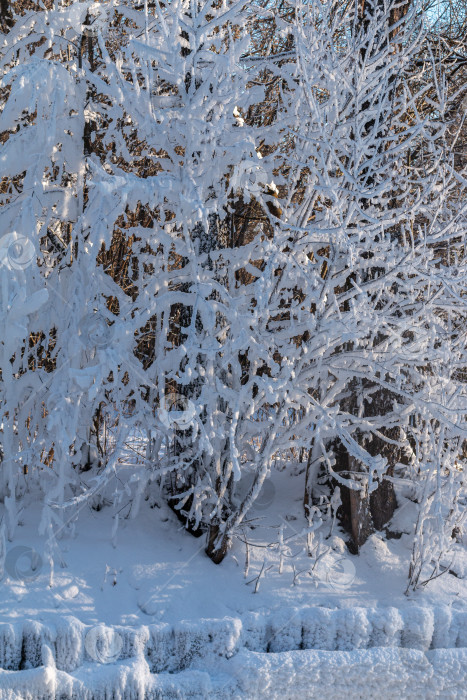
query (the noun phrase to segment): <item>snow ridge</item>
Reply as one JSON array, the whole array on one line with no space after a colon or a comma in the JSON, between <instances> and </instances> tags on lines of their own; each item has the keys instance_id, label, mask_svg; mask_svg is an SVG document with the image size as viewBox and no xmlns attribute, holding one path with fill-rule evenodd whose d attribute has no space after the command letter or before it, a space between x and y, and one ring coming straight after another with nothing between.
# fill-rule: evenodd
<instances>
[{"instance_id":1,"label":"snow ridge","mask_svg":"<svg viewBox=\"0 0 467 700\"><path fill-rule=\"evenodd\" d=\"M191 669L174 674L151 674L148 665L142 657L106 666L84 667L72 675L56 669L50 656L40 668L18 672L0 671L0 699L5 700L197 700L211 699L216 700L300 700L315 698L330 700L348 696L350 687L353 699L372 700L377 697L383 700L412 700L441 698L457 700L464 692L467 667L467 649L441 649L425 652L414 649L375 648L348 652L340 651L306 650L265 654L242 650L234 657L206 670Z\"/></svg>"},{"instance_id":2,"label":"snow ridge","mask_svg":"<svg viewBox=\"0 0 467 700\"><path fill-rule=\"evenodd\" d=\"M144 657L151 673L180 672L205 660L222 658L229 659L243 650L259 653L281 653L296 650L350 651L380 648L415 649L424 652L435 649L467 648L467 611L458 611L446 606L432 607L413 607L403 609L389 608L356 608L332 609L321 607L287 608L273 614L249 613L242 618L204 619L195 622L182 621L173 625L166 623L145 625L138 627L87 625L72 617L65 618L55 625L47 625L29 620L21 624L4 624L0 626L0 668L9 671L33 669L43 666L44 646L50 651L56 668L65 672L72 672L88 663L111 664L118 661Z\"/></svg>"}]
</instances>

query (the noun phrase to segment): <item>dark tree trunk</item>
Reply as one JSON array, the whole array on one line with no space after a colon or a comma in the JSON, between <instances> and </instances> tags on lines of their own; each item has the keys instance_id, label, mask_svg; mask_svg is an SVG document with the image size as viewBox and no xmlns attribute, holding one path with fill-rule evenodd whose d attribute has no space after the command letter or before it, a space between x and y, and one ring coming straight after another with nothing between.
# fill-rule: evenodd
<instances>
[{"instance_id":1,"label":"dark tree trunk","mask_svg":"<svg viewBox=\"0 0 467 700\"><path fill-rule=\"evenodd\" d=\"M351 533L353 541L357 549L367 541L368 537L375 531L370 504L370 497L367 492L367 488L365 483L363 483L363 490L349 490L350 521ZM349 464L352 471L356 472L360 471L357 461L353 457L349 457Z\"/></svg>"},{"instance_id":2,"label":"dark tree trunk","mask_svg":"<svg viewBox=\"0 0 467 700\"><path fill-rule=\"evenodd\" d=\"M0 28L3 33L7 34L14 25L13 15L11 11L10 4L9 0L0 0Z\"/></svg>"},{"instance_id":3,"label":"dark tree trunk","mask_svg":"<svg viewBox=\"0 0 467 700\"><path fill-rule=\"evenodd\" d=\"M205 550L210 559L216 564L220 564L227 554L230 544L229 538L225 535L221 535L220 527L218 523L211 523L208 532L207 545Z\"/></svg>"},{"instance_id":4,"label":"dark tree trunk","mask_svg":"<svg viewBox=\"0 0 467 700\"><path fill-rule=\"evenodd\" d=\"M382 530L393 515L396 505L396 499L393 485L391 481L383 477L376 489L362 498L359 491L354 491L344 486L340 486L342 504L339 510L339 515L342 525L352 535L352 542L357 550L375 530ZM397 446L387 442L382 438L374 435L366 439L356 436L358 440L371 456L381 456L387 458L388 466L384 476L393 477L395 464L403 461L402 449ZM347 451L338 439L333 445L336 462L335 471L346 477L351 475L358 481L358 473L363 471L360 465ZM391 408L394 397L388 390L380 389L373 394L372 403L364 402L364 416L373 417L377 415L385 415ZM381 429L381 433L391 440L397 440L400 434L399 427L388 429ZM355 387L355 394L351 397L352 407L346 406L346 410L353 413L356 408L356 397L357 387ZM363 386L368 390L368 382L364 382Z\"/></svg>"}]
</instances>

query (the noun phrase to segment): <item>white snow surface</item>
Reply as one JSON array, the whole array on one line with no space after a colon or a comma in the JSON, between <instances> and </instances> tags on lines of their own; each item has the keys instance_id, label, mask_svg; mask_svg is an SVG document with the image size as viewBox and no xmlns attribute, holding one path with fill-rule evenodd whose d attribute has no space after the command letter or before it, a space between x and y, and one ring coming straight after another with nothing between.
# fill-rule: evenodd
<instances>
[{"instance_id":1,"label":"white snow surface","mask_svg":"<svg viewBox=\"0 0 467 700\"><path fill-rule=\"evenodd\" d=\"M4 700L32 700L56 698L82 698L86 700L107 700L194 699L216 698L220 700L253 700L274 699L289 700L319 698L325 700L347 697L355 699L372 700L377 697L383 700L449 698L456 699L465 697L465 686L467 667L467 649L433 651L425 653L412 649L376 649L347 652L335 652L310 650L269 654L261 654L244 650L234 657L204 671L194 669L175 674L151 674L142 656L132 661L96 668L85 666L74 674L59 671L51 664L14 674L3 670L0 674L0 697Z\"/></svg>"},{"instance_id":2,"label":"white snow surface","mask_svg":"<svg viewBox=\"0 0 467 700\"><path fill-rule=\"evenodd\" d=\"M205 539L187 535L170 509L157 496L144 501L136 518L126 518L124 508L116 537L112 538L113 509L105 506L98 512L85 505L76 520L63 530L52 572L47 556L46 541L37 534L38 508L32 502L24 509L15 541L7 545L7 555L16 547L32 548L39 555L39 567L27 578L6 570L0 602L0 700L145 700L151 698L343 698L464 698L467 673L467 600L464 573L466 558L461 545L453 569L408 597L404 595L412 535L386 540L381 532L371 536L357 557L349 554L338 526L322 534L324 555L310 576L311 561L306 552L306 536L298 536L304 526L300 501L295 503L295 478L278 471L269 501L253 507L251 527L244 529L251 545L248 575L244 577L245 545L236 539L229 557L217 567L204 554ZM285 537L293 537L280 574L278 548L267 547L282 523ZM253 580L264 567L257 594ZM288 519L281 520L277 512L289 512Z\"/></svg>"},{"instance_id":3,"label":"white snow surface","mask_svg":"<svg viewBox=\"0 0 467 700\"><path fill-rule=\"evenodd\" d=\"M230 558L217 567L204 555L204 538L196 539L174 526L176 517L165 505L149 500L143 504L137 519L121 520L116 541L110 535L113 523L110 507L97 511L87 508L75 531L65 531L60 546L63 567L56 563L52 576L35 523L37 516L33 505L23 512L19 536L10 547L32 547L40 556L40 567L27 581L6 573L0 603L0 700L144 700L152 698L291 698L452 698L464 698L467 673L467 608L464 579L447 573L408 598L404 594L411 536L386 541L380 533L372 536L357 557L349 554L338 528L322 544L329 548L313 576L304 573L293 586L293 571L310 569L304 538L294 539L280 575L275 548L251 547L248 577L244 577L245 544L236 540ZM256 507L254 530L248 530L248 540L261 546L271 539L271 532L276 526L278 500L291 497L287 478L277 474L272 502ZM283 521L286 538L302 529L298 502L295 519ZM265 564L265 570L257 594L251 581ZM464 561L460 550L457 571Z\"/></svg>"},{"instance_id":4,"label":"white snow surface","mask_svg":"<svg viewBox=\"0 0 467 700\"><path fill-rule=\"evenodd\" d=\"M423 607L449 606L454 610L467 611L467 589L464 573L467 569L466 546L458 545L455 562L447 562L456 575L446 573L409 596L405 595L412 542L410 533L388 541L380 532L372 535L357 556L350 555L344 543L345 536L336 526L329 538L329 524L322 527L322 551L327 550L310 576L313 561L306 554L306 535L300 534L306 525L299 489L303 476L284 471L274 473L272 499L253 507L245 533L251 545L248 575L244 576L245 546L241 539L235 539L230 554L220 566L214 565L204 553L205 537L195 538L186 533L174 514L157 494L142 502L138 516L126 518L132 503L122 500L117 534L111 537L115 524L114 509L105 505L97 512L84 502L78 514L71 512L69 522L61 530L52 575L44 536L39 536L40 506L31 499L24 503L14 541L7 544L7 554L19 546L37 551L40 561L39 569L27 578L7 571L1 585L0 622L13 622L32 619L47 625L70 615L87 625L105 624L135 627L162 622L170 624L183 620L194 621L204 618L242 617L249 612L268 614L299 607L322 606L333 609L347 607L411 609L415 605ZM291 536L280 574L278 549L267 545L277 540L280 526L284 527L284 540ZM260 573L264 562L258 593L254 594L255 582L247 584ZM30 563L18 561L19 570ZM299 574L294 585L294 571ZM403 508L395 513L400 518ZM289 513L285 519L279 513Z\"/></svg>"}]
</instances>

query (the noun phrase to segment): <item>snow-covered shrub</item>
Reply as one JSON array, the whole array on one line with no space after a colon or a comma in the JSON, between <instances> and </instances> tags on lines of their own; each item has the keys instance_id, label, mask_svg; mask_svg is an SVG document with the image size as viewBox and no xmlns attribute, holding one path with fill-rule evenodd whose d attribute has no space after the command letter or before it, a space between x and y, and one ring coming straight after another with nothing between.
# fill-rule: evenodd
<instances>
[{"instance_id":1,"label":"snow-covered shrub","mask_svg":"<svg viewBox=\"0 0 467 700\"><path fill-rule=\"evenodd\" d=\"M106 496L114 503L116 536L121 490L107 485L118 472L124 441L139 430L147 441L142 470L125 472L123 483L134 516L151 480L161 482L172 507L194 534L208 531L207 552L219 563L267 481L276 455L289 448L309 455L304 500L310 517L320 468L335 486L349 490L353 535L359 545L377 521L368 515L379 489L402 474L413 482L418 511L409 585L415 587L441 572L462 514L457 502L465 468L461 456L466 433L465 177L447 151L449 100L440 71L424 48L424 30L418 2L401 18L394 2L366 3L361 17L352 5L297 1L290 13L275 12L271 42L258 42L257 6L248 0L155 3L58 2L52 7L15 15L0 48L2 171L0 247L3 340L0 349L2 434L2 493L10 539L17 521L17 502L25 488L40 494L45 506L40 530L48 536L47 557L52 567L58 551L56 538L85 501ZM329 635L323 644L334 644L334 631L311 628L304 635ZM101 445L102 430L113 424L109 450ZM249 488L237 499L234 484L251 478ZM323 504L337 514L340 492Z\"/></svg>"}]
</instances>

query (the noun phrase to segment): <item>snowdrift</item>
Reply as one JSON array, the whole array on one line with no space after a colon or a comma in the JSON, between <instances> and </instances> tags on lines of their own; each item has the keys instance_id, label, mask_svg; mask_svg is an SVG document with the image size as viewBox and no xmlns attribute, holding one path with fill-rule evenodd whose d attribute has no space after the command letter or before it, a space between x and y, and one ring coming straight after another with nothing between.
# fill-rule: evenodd
<instances>
[{"instance_id":1,"label":"snowdrift","mask_svg":"<svg viewBox=\"0 0 467 700\"><path fill-rule=\"evenodd\" d=\"M413 700L439 698L457 700L464 696L467 670L467 649L422 651L413 649L376 648L349 652L339 651L305 650L267 654L242 650L230 660L224 660L204 671L194 669L172 674L151 674L143 657L106 666L85 666L72 675L56 669L51 658L40 668L18 672L0 671L0 697L4 700L164 700L178 699L202 700L209 698L220 700L303 700L315 698L326 700L347 697L372 700L377 697L383 700Z\"/></svg>"},{"instance_id":2,"label":"snowdrift","mask_svg":"<svg viewBox=\"0 0 467 700\"><path fill-rule=\"evenodd\" d=\"M467 612L454 610L446 606L430 608L412 606L406 609L386 608L357 608L331 609L323 607L289 608L270 616L259 613L248 613L243 618L203 619L195 622L183 621L173 625L166 623L136 627L107 627L103 625L89 626L72 617L64 618L54 625L30 621L19 624L4 624L0 626L0 668L10 671L38 668L42 665L44 644L49 649L57 669L68 672L74 671L87 662L106 664L120 660L144 657L152 673L179 672L202 660L214 657L229 659L242 649L263 653L276 653L299 650L349 651L389 647L421 650L467 648Z\"/></svg>"},{"instance_id":3,"label":"snowdrift","mask_svg":"<svg viewBox=\"0 0 467 700\"><path fill-rule=\"evenodd\" d=\"M419 698L423 687L423 697L460 698L464 692L467 675L467 613L444 606L427 608L413 606L406 609L386 608L362 608L332 609L322 607L290 608L270 616L258 613L249 613L243 617L180 622L176 624L153 624L136 628L124 627L89 626L72 617L47 625L30 621L20 624L5 624L0 627L0 700L148 700L152 698L282 698L341 698L352 688L352 698Z\"/></svg>"}]
</instances>

